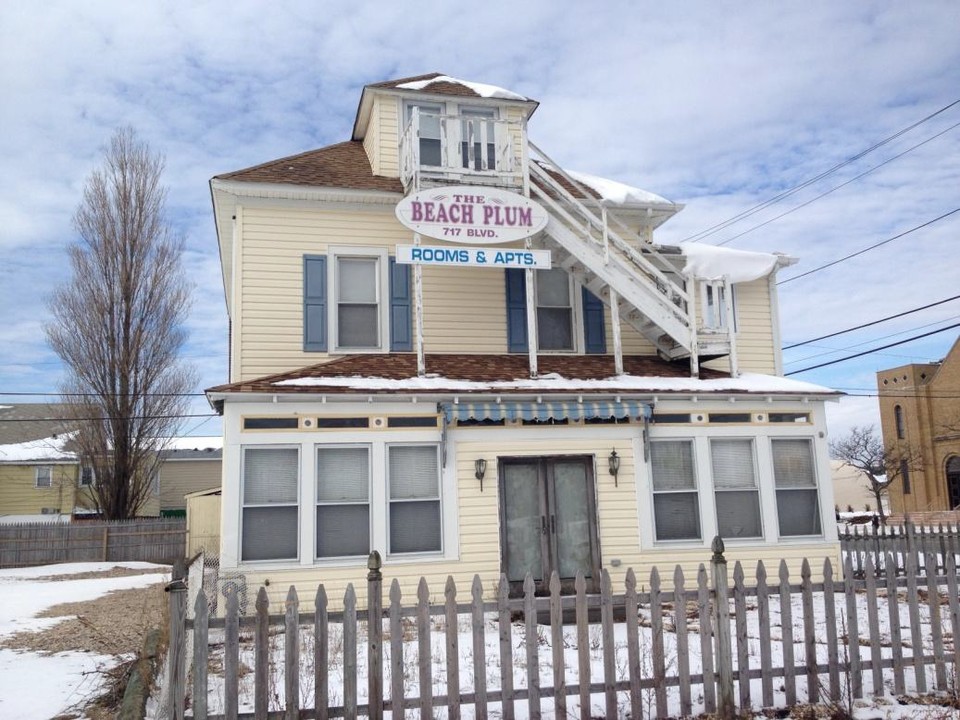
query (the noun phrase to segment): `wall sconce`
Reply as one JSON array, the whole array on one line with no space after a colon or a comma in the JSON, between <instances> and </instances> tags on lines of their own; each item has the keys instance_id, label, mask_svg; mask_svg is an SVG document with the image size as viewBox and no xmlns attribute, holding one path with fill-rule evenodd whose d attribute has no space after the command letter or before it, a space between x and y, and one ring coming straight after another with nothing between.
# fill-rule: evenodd
<instances>
[{"instance_id":1,"label":"wall sconce","mask_svg":"<svg viewBox=\"0 0 960 720\"><path fill-rule=\"evenodd\" d=\"M620 467L620 458L614 448L608 458L609 468L609 473L613 476L615 483L615 487L618 487L618 475Z\"/></svg>"},{"instance_id":2,"label":"wall sconce","mask_svg":"<svg viewBox=\"0 0 960 720\"><path fill-rule=\"evenodd\" d=\"M475 476L480 483L480 487L481 493L483 490L483 480L485 473L487 464L485 459L481 458L475 459Z\"/></svg>"}]
</instances>

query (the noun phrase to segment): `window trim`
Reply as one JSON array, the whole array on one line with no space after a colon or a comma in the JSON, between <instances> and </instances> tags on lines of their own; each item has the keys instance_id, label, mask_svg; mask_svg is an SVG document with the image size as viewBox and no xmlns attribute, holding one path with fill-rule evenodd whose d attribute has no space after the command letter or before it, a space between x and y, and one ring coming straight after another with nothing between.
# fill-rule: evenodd
<instances>
[{"instance_id":1,"label":"window trim","mask_svg":"<svg viewBox=\"0 0 960 720\"><path fill-rule=\"evenodd\" d=\"M312 549L313 563L325 563L329 561L365 559L369 556L369 551L363 554L351 555L321 556L317 554L317 539L318 525L316 521L316 509L321 506L328 507L340 505L360 506L359 502L342 502L338 503L326 502L321 503L319 497L318 457L320 449L353 449L362 448L366 450L368 459L367 500L365 504L368 509L368 548L374 548L374 499L373 495L374 455L372 443L314 443L313 448L314 459L313 466L313 483L312 498L314 517L314 523L312 537Z\"/></svg>"},{"instance_id":2,"label":"window trim","mask_svg":"<svg viewBox=\"0 0 960 720\"><path fill-rule=\"evenodd\" d=\"M51 489L53 486L53 465L42 465L35 467L35 489ZM41 471L46 470L46 484L41 484Z\"/></svg>"},{"instance_id":3,"label":"window trim","mask_svg":"<svg viewBox=\"0 0 960 720\"><path fill-rule=\"evenodd\" d=\"M369 354L389 351L390 335L390 316L389 259L388 249L384 247L359 247L329 246L327 268L330 299L328 303L328 350L330 354ZM339 299L338 262L340 258L347 259L367 259L374 258L378 260L376 267L377 276L376 285L377 295L378 341L376 347L359 347L341 346L339 342L339 325L338 321Z\"/></svg>"},{"instance_id":4,"label":"window trim","mask_svg":"<svg viewBox=\"0 0 960 720\"><path fill-rule=\"evenodd\" d=\"M237 561L240 565L299 564L302 555L301 548L301 533L303 522L301 509L302 501L303 459L301 445L297 443L272 444L268 443L251 443L239 445L239 514L237 528ZM292 449L297 451L297 488L296 499L293 504L247 505L244 501L244 496L246 477L246 452L251 449L268 449L273 450ZM272 507L295 507L297 511L296 546L296 555L292 557L281 558L243 559L244 510L248 507Z\"/></svg>"},{"instance_id":5,"label":"window trim","mask_svg":"<svg viewBox=\"0 0 960 720\"><path fill-rule=\"evenodd\" d=\"M383 459L384 465L384 509L383 526L385 530L385 548L386 556L395 558L428 557L443 557L446 551L445 542L444 502L443 483L444 470L440 453L440 443L425 441L423 442L385 442ZM437 466L437 492L436 501L439 507L439 530L440 546L438 550L403 552L395 552L391 551L390 512L392 501L390 493L390 450L395 447L416 447L433 447L436 454ZM413 501L399 499L395 502L413 502L434 501L433 497L428 499L419 498Z\"/></svg>"},{"instance_id":6,"label":"window trim","mask_svg":"<svg viewBox=\"0 0 960 720\"><path fill-rule=\"evenodd\" d=\"M540 342L539 301L539 277L541 270L534 271L534 283L533 298L534 312L537 317L537 347L538 353L551 354L584 354L585 347L583 310L582 303L582 285L568 272L563 267L553 266L549 270L564 272L567 277L571 316L571 333L572 349L546 349L542 347ZM547 308L554 308L563 306L543 306Z\"/></svg>"}]
</instances>

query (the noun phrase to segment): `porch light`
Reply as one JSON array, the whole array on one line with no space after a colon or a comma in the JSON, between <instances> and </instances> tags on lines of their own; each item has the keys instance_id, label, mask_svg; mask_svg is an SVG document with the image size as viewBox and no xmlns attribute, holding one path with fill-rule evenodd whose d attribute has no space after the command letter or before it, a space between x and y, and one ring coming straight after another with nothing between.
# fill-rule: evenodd
<instances>
[{"instance_id":1,"label":"porch light","mask_svg":"<svg viewBox=\"0 0 960 720\"><path fill-rule=\"evenodd\" d=\"M481 458L475 459L475 476L480 483L480 487L481 493L483 490L483 480L485 473L487 464L485 459Z\"/></svg>"},{"instance_id":2,"label":"porch light","mask_svg":"<svg viewBox=\"0 0 960 720\"><path fill-rule=\"evenodd\" d=\"M609 473L613 476L615 483L615 487L618 487L618 475L620 467L620 458L614 448L609 456L608 460L609 466Z\"/></svg>"}]
</instances>

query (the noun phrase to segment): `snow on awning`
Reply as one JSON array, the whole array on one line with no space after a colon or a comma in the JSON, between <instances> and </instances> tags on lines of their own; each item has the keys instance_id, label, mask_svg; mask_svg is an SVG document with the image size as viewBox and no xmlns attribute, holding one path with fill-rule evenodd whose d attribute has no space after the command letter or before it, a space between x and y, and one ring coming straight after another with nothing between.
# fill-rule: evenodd
<instances>
[{"instance_id":1,"label":"snow on awning","mask_svg":"<svg viewBox=\"0 0 960 720\"><path fill-rule=\"evenodd\" d=\"M481 421L520 420L533 421L560 420L567 419L574 420L598 418L621 418L650 419L652 412L650 405L638 401L626 400L624 401L546 402L537 403L525 402L480 402L440 403L441 410L447 423L453 420L464 421L472 420Z\"/></svg>"},{"instance_id":2,"label":"snow on awning","mask_svg":"<svg viewBox=\"0 0 960 720\"><path fill-rule=\"evenodd\" d=\"M732 283L749 282L769 275L782 260L789 260L784 255L747 251L718 247L697 242L681 243L679 247L686 259L685 271L697 278L707 280L719 280L725 277Z\"/></svg>"}]
</instances>

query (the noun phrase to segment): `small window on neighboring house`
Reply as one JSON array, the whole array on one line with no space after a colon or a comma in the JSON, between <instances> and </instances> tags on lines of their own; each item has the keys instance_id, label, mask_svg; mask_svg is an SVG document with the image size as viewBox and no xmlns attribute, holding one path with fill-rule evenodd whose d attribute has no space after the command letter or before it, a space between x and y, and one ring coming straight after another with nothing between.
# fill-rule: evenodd
<instances>
[{"instance_id":1,"label":"small window on neighboring house","mask_svg":"<svg viewBox=\"0 0 960 720\"><path fill-rule=\"evenodd\" d=\"M84 487L89 487L93 485L95 480L95 476L94 469L89 466L83 466L80 470L79 486Z\"/></svg>"},{"instance_id":2,"label":"small window on neighboring house","mask_svg":"<svg viewBox=\"0 0 960 720\"><path fill-rule=\"evenodd\" d=\"M52 466L38 466L36 469L36 482L35 486L38 488L48 488L52 487Z\"/></svg>"},{"instance_id":3,"label":"small window on neighboring house","mask_svg":"<svg viewBox=\"0 0 960 720\"><path fill-rule=\"evenodd\" d=\"M812 441L804 439L776 439L771 441L773 459L777 509L780 537L821 535L821 524Z\"/></svg>"},{"instance_id":4,"label":"small window on neighboring house","mask_svg":"<svg viewBox=\"0 0 960 720\"><path fill-rule=\"evenodd\" d=\"M537 324L539 349L544 350L566 350L571 351L575 350L574 333L574 299L571 278L562 267L548 270L538 270L536 276Z\"/></svg>"},{"instance_id":5,"label":"small window on neighboring house","mask_svg":"<svg viewBox=\"0 0 960 720\"><path fill-rule=\"evenodd\" d=\"M695 540L701 537L698 494L694 466L693 444L690 440L652 441L650 447L656 539L660 541L669 540Z\"/></svg>"},{"instance_id":6,"label":"small window on neighboring house","mask_svg":"<svg viewBox=\"0 0 960 720\"><path fill-rule=\"evenodd\" d=\"M903 413L902 407L900 405L896 405L894 409L896 435L898 439L905 439L905 433Z\"/></svg>"},{"instance_id":7,"label":"small window on neighboring house","mask_svg":"<svg viewBox=\"0 0 960 720\"><path fill-rule=\"evenodd\" d=\"M356 556L366 556L370 550L370 446L322 446L317 448L316 483L317 498L316 517L316 557L321 558Z\"/></svg>"},{"instance_id":8,"label":"small window on neighboring house","mask_svg":"<svg viewBox=\"0 0 960 720\"><path fill-rule=\"evenodd\" d=\"M911 494L910 470L908 462L906 459L901 459L899 465L902 484L902 490L904 495Z\"/></svg>"},{"instance_id":9,"label":"small window on neighboring house","mask_svg":"<svg viewBox=\"0 0 960 720\"><path fill-rule=\"evenodd\" d=\"M442 551L442 529L439 464L439 448L435 445L390 445L386 448L388 453L389 535L389 553L438 552Z\"/></svg>"},{"instance_id":10,"label":"small window on neighboring house","mask_svg":"<svg viewBox=\"0 0 960 720\"><path fill-rule=\"evenodd\" d=\"M759 499L759 490L756 478L753 442L747 439L715 439L710 441L713 478L715 493L718 533L723 539L762 537L762 528Z\"/></svg>"}]
</instances>

